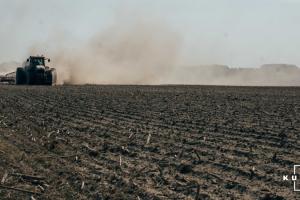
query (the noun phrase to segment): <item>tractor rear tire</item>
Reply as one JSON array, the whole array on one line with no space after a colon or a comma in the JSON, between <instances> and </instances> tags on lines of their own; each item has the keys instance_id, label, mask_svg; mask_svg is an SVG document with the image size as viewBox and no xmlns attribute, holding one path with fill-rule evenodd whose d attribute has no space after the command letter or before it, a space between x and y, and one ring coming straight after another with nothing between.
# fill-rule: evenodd
<instances>
[{"instance_id":1,"label":"tractor rear tire","mask_svg":"<svg viewBox=\"0 0 300 200\"><path fill-rule=\"evenodd\" d=\"M56 83L56 70L54 69L52 69L46 72L46 85L55 85Z\"/></svg>"},{"instance_id":2,"label":"tractor rear tire","mask_svg":"<svg viewBox=\"0 0 300 200\"><path fill-rule=\"evenodd\" d=\"M52 83L52 85L56 85L57 81L57 74L56 69L52 68L54 69L51 69Z\"/></svg>"},{"instance_id":3,"label":"tractor rear tire","mask_svg":"<svg viewBox=\"0 0 300 200\"><path fill-rule=\"evenodd\" d=\"M16 74L16 85L21 85L26 84L27 80L26 79L26 74L24 69L20 67L18 69L17 67Z\"/></svg>"}]
</instances>

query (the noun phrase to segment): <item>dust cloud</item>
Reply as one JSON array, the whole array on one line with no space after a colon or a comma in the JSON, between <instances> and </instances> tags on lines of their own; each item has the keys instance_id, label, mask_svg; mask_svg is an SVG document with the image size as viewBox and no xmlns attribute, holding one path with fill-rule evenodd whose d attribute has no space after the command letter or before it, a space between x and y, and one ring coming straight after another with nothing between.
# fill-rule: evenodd
<instances>
[{"instance_id":1,"label":"dust cloud","mask_svg":"<svg viewBox=\"0 0 300 200\"><path fill-rule=\"evenodd\" d=\"M186 66L176 67L173 71L168 82L172 83L189 84L212 85L224 85L247 86L300 86L300 68L295 65L287 64L266 64L256 68L231 68L225 65L206 65L192 66L188 67Z\"/></svg>"},{"instance_id":2,"label":"dust cloud","mask_svg":"<svg viewBox=\"0 0 300 200\"><path fill-rule=\"evenodd\" d=\"M62 47L50 49L49 54L54 62L50 64L57 69L58 74L59 84L159 84L168 74L176 63L180 52L181 38L179 34L174 31L166 23L155 21L143 20L123 21L116 23L103 31L96 34L81 44L75 45L71 48ZM30 52L32 54L38 54L43 49L42 44L38 45L34 45ZM51 43L56 41L47 41Z\"/></svg>"},{"instance_id":3,"label":"dust cloud","mask_svg":"<svg viewBox=\"0 0 300 200\"><path fill-rule=\"evenodd\" d=\"M17 67L21 66L21 64L17 62L11 61L12 62L8 62L2 63L0 65L0 75L4 75L8 73L14 72L15 71Z\"/></svg>"},{"instance_id":4,"label":"dust cloud","mask_svg":"<svg viewBox=\"0 0 300 200\"><path fill-rule=\"evenodd\" d=\"M120 17L123 19L118 19L107 28L93 35L85 41L77 41L73 39L70 43L65 42L70 39L66 33L62 33L50 38L47 42L33 45L28 54L32 55L43 54L48 56L52 59L51 66L56 68L58 73L58 84L187 84L210 85L228 85L251 86L300 86L300 68L294 65L282 64L274 64L264 65L258 68L232 68L225 65L207 65L187 66L181 63L182 53L182 43L184 39L181 34L177 32L165 22L161 20L150 20L142 18L129 19ZM192 54L197 56L197 51ZM206 49L205 45L201 48Z\"/></svg>"},{"instance_id":5,"label":"dust cloud","mask_svg":"<svg viewBox=\"0 0 300 200\"><path fill-rule=\"evenodd\" d=\"M232 68L225 65L208 65L188 66L180 65L179 62L181 56L182 37L165 23L158 21L145 20L141 20L119 21L108 28L94 35L82 43L78 42L69 47L63 45L67 37L63 34L57 37L52 38L44 44L37 44L32 47L30 51L31 55L39 54L49 44L57 44L49 48L49 52L45 52L53 59L51 65L57 69L58 75L58 84L189 84L212 85L266 86L300 86L300 68L294 65L282 64L274 64L264 65L258 68Z\"/></svg>"}]
</instances>

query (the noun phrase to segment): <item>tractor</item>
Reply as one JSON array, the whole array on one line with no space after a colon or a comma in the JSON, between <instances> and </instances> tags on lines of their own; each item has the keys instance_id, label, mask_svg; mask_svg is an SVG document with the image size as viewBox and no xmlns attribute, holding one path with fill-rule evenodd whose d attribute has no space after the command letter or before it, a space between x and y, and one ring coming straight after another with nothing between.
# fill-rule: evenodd
<instances>
[{"instance_id":1,"label":"tractor","mask_svg":"<svg viewBox=\"0 0 300 200\"><path fill-rule=\"evenodd\" d=\"M50 59L47 58L43 56L31 56L23 63L22 67L18 67L16 71L16 77L15 81L16 85L52 85L56 84L57 75L56 74L56 70L47 66L46 67L46 62L50 62Z\"/></svg>"}]
</instances>

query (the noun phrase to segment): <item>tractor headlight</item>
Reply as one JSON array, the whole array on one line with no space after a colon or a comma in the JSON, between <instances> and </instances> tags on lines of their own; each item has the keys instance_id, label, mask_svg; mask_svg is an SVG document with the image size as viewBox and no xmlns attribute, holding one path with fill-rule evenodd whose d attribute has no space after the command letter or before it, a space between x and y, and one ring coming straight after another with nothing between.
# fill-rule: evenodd
<instances>
[{"instance_id":1,"label":"tractor headlight","mask_svg":"<svg viewBox=\"0 0 300 200\"><path fill-rule=\"evenodd\" d=\"M37 65L36 68L37 71L45 71L45 66L41 65Z\"/></svg>"}]
</instances>

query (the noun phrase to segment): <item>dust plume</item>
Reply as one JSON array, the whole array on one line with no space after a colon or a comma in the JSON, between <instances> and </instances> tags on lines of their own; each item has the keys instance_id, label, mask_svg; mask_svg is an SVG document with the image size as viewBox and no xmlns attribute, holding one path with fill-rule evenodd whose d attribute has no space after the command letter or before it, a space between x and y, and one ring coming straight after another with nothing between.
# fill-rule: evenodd
<instances>
[{"instance_id":1,"label":"dust plume","mask_svg":"<svg viewBox=\"0 0 300 200\"><path fill-rule=\"evenodd\" d=\"M181 51L182 43L182 36L166 23L160 20L149 20L142 18L129 19L122 16L109 27L93 35L85 41L79 42L70 39L66 33L59 33L54 37L50 38L46 43L36 44L31 48L30 53L32 55L40 54L45 49L49 49L45 54L52 58L51 66L57 68L59 84L187 84L210 85L228 85L251 86L300 86L300 69L294 65L280 64L264 65L258 68L232 68L225 65L216 65L180 66ZM202 57L201 52L193 52L196 56ZM211 49L204 45L202 45L203 50Z\"/></svg>"},{"instance_id":2,"label":"dust plume","mask_svg":"<svg viewBox=\"0 0 300 200\"><path fill-rule=\"evenodd\" d=\"M300 86L300 68L295 65L289 64L266 64L256 68L231 68L225 65L206 65L192 66L188 67L186 66L178 67L174 69L168 81L171 83L186 84L214 85L224 85L247 86Z\"/></svg>"},{"instance_id":3,"label":"dust plume","mask_svg":"<svg viewBox=\"0 0 300 200\"><path fill-rule=\"evenodd\" d=\"M8 73L14 72L17 67L21 66L21 63L16 62L14 61L10 61L12 62L8 62L0 63L0 75L4 75Z\"/></svg>"},{"instance_id":4,"label":"dust plume","mask_svg":"<svg viewBox=\"0 0 300 200\"><path fill-rule=\"evenodd\" d=\"M141 20L135 20L118 22L105 30L94 35L82 44L75 45L71 48L62 47L50 49L49 53L53 61L52 66L57 69L60 84L66 83L73 84L158 84L168 73L176 63L180 50L180 35L172 30L167 24L157 21ZM31 54L35 54L41 51L43 45L35 45L31 50ZM54 41L47 41L53 44Z\"/></svg>"}]
</instances>

